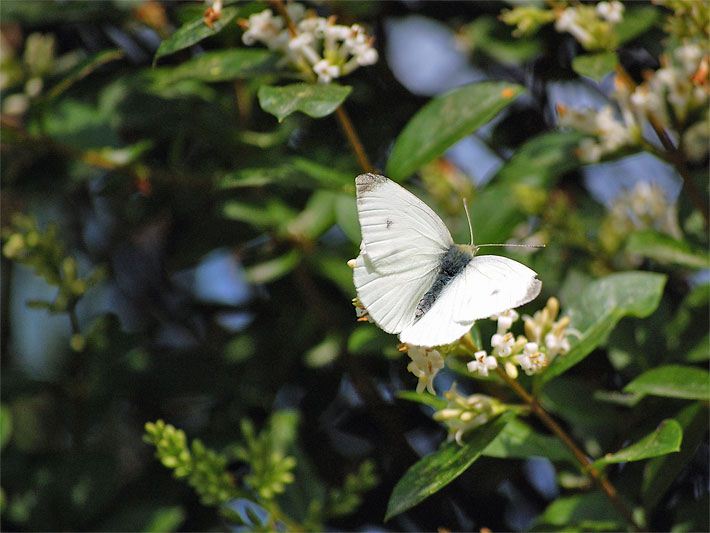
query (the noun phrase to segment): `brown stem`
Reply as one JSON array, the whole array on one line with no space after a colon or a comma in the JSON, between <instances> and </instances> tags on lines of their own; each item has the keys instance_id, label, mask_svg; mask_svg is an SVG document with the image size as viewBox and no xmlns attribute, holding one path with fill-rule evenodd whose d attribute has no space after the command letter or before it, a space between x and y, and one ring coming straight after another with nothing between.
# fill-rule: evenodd
<instances>
[{"instance_id":1,"label":"brown stem","mask_svg":"<svg viewBox=\"0 0 710 533\"><path fill-rule=\"evenodd\" d=\"M707 227L710 220L710 215L707 204L701 191L693 179L688 170L683 152L679 148L675 146L672 140L660 121L651 111L646 113L646 118L650 124L663 147L665 151L666 160L674 166L680 175L684 183L688 195L695 208L699 210L704 218ZM616 71L620 80L631 92L637 87L635 82L621 64L617 64Z\"/></svg>"},{"instance_id":2,"label":"brown stem","mask_svg":"<svg viewBox=\"0 0 710 533\"><path fill-rule=\"evenodd\" d=\"M336 110L336 116L355 155L361 168L365 172L372 172L374 169L366 153L358 135L343 105L341 105Z\"/></svg>"},{"instance_id":3,"label":"brown stem","mask_svg":"<svg viewBox=\"0 0 710 533\"><path fill-rule=\"evenodd\" d=\"M590 459L577 445L570 436L550 415L539 403L536 398L520 385L518 381L512 378L502 369L498 366L497 373L518 396L527 403L531 410L565 445L572 453L576 459L581 465L584 472L589 474L598 486L604 493L618 512L628 523L634 531L642 531L633 516L632 512L621 498L613 484L595 467Z\"/></svg>"},{"instance_id":4,"label":"brown stem","mask_svg":"<svg viewBox=\"0 0 710 533\"><path fill-rule=\"evenodd\" d=\"M374 169L366 153L363 145L352 122L342 103L335 111L336 117L348 141L361 169L365 172L372 172ZM297 37L298 33L297 27L291 18L287 10L283 0L269 0L269 4L273 7L284 20L291 38Z\"/></svg>"}]
</instances>

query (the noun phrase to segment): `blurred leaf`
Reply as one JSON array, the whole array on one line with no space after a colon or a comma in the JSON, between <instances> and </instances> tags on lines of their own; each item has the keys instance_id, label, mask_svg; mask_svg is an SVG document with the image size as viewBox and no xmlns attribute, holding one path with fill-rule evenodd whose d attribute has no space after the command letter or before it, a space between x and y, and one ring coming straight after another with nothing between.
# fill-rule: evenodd
<instances>
[{"instance_id":1,"label":"blurred leaf","mask_svg":"<svg viewBox=\"0 0 710 533\"><path fill-rule=\"evenodd\" d=\"M667 365L654 368L640 375L624 387L624 392L635 392L640 394L674 398L691 399L710 401L710 372L699 368L675 365Z\"/></svg>"},{"instance_id":2,"label":"blurred leaf","mask_svg":"<svg viewBox=\"0 0 710 533\"><path fill-rule=\"evenodd\" d=\"M580 166L580 162L575 155L581 136L568 132L551 132L538 135L527 141L517 149L511 158L503 164L494 177L495 182L513 185L523 183L527 185L539 187L549 187L554 184L556 178Z\"/></svg>"},{"instance_id":3,"label":"blurred leaf","mask_svg":"<svg viewBox=\"0 0 710 533\"><path fill-rule=\"evenodd\" d=\"M87 158L98 157L107 160L119 166L127 165L136 162L139 158L153 147L153 141L146 139L133 144L118 148L106 147L90 150L85 153Z\"/></svg>"},{"instance_id":4,"label":"blurred leaf","mask_svg":"<svg viewBox=\"0 0 710 533\"><path fill-rule=\"evenodd\" d=\"M201 17L190 22L181 27L177 30L169 37L162 41L154 57L153 64L155 65L160 58L191 46L199 42L204 39L217 34L231 22L236 16L239 10L234 7L227 7L222 10L220 18L214 22L212 28L206 25Z\"/></svg>"},{"instance_id":5,"label":"blurred leaf","mask_svg":"<svg viewBox=\"0 0 710 533\"><path fill-rule=\"evenodd\" d=\"M313 368L317 368L325 366L333 362L339 356L341 347L341 339L339 335L330 332L320 343L307 351L304 355L304 361L307 366Z\"/></svg>"},{"instance_id":6,"label":"blurred leaf","mask_svg":"<svg viewBox=\"0 0 710 533\"><path fill-rule=\"evenodd\" d=\"M12 428L13 424L12 415L10 408L4 404L0 404L0 450L4 449L4 448L9 442L12 435Z\"/></svg>"},{"instance_id":7,"label":"blurred leaf","mask_svg":"<svg viewBox=\"0 0 710 533\"><path fill-rule=\"evenodd\" d=\"M483 451L483 456L502 458L512 458L523 459L531 457L544 457L552 461L565 461L572 464L576 464L576 460L562 443L555 437L538 433L516 417L507 424L503 430Z\"/></svg>"},{"instance_id":8,"label":"blurred leaf","mask_svg":"<svg viewBox=\"0 0 710 533\"><path fill-rule=\"evenodd\" d=\"M165 85L169 85L184 80L199 80L207 82L216 82L229 81L241 78L247 78L275 71L276 55L268 50L260 49L243 49L239 48L206 52L175 67L163 67L153 72L157 76L156 83Z\"/></svg>"},{"instance_id":9,"label":"blurred leaf","mask_svg":"<svg viewBox=\"0 0 710 533\"><path fill-rule=\"evenodd\" d=\"M654 26L660 17L660 10L652 6L634 6L627 7L620 23L615 27L614 31L618 38L619 44L623 44L639 36Z\"/></svg>"},{"instance_id":10,"label":"blurred leaf","mask_svg":"<svg viewBox=\"0 0 710 533\"><path fill-rule=\"evenodd\" d=\"M397 137L386 167L386 174L395 181L400 181L443 153L456 142L486 124L520 95L524 89L520 86L503 82L482 82L461 87L434 98L415 114Z\"/></svg>"},{"instance_id":11,"label":"blurred leaf","mask_svg":"<svg viewBox=\"0 0 710 533\"><path fill-rule=\"evenodd\" d=\"M443 398L426 393L420 393L410 390L403 390L396 393L397 398L409 401L430 407L437 411L445 408L448 402Z\"/></svg>"},{"instance_id":12,"label":"blurred leaf","mask_svg":"<svg viewBox=\"0 0 710 533\"><path fill-rule=\"evenodd\" d=\"M578 429L591 428L598 433L599 429L609 427L609 421L615 419L618 415L618 411L614 406L594 401L594 385L581 378L569 376L560 376L547 384L540 398L545 408L563 418Z\"/></svg>"},{"instance_id":13,"label":"blurred leaf","mask_svg":"<svg viewBox=\"0 0 710 533\"><path fill-rule=\"evenodd\" d=\"M175 507L164 507L155 511L149 522L142 531L146 533L156 533L176 531L180 525L185 521L185 513L182 507Z\"/></svg>"},{"instance_id":14,"label":"blurred leaf","mask_svg":"<svg viewBox=\"0 0 710 533\"><path fill-rule=\"evenodd\" d=\"M410 467L394 488L388 504L385 521L409 509L443 488L469 468L482 454L485 448L501 433L512 416L513 412L508 412L469 433L464 439L463 447L454 441L445 443L436 451L426 456Z\"/></svg>"},{"instance_id":15,"label":"blurred leaf","mask_svg":"<svg viewBox=\"0 0 710 533\"><path fill-rule=\"evenodd\" d=\"M298 250L294 249L278 257L246 268L244 274L245 279L248 283L257 284L265 284L276 280L286 275L294 269L299 263L301 259L301 254Z\"/></svg>"},{"instance_id":16,"label":"blurred leaf","mask_svg":"<svg viewBox=\"0 0 710 533\"><path fill-rule=\"evenodd\" d=\"M617 452L607 454L594 462L594 467L601 468L609 464L637 461L660 456L679 451L683 435L683 431L679 423L672 419L668 419L661 422L657 429L637 442Z\"/></svg>"},{"instance_id":17,"label":"blurred leaf","mask_svg":"<svg viewBox=\"0 0 710 533\"><path fill-rule=\"evenodd\" d=\"M671 236L651 231L633 232L629 237L626 244L626 252L643 256L662 264L671 264L698 269L710 267L707 253L698 250L694 251L686 242L675 239Z\"/></svg>"},{"instance_id":18,"label":"blurred leaf","mask_svg":"<svg viewBox=\"0 0 710 533\"><path fill-rule=\"evenodd\" d=\"M582 530L595 531L620 531L624 530L622 521L607 498L599 491L590 493L558 498L549 505L545 510L535 521L536 525L564 527L567 531L572 526L579 526Z\"/></svg>"},{"instance_id":19,"label":"blurred leaf","mask_svg":"<svg viewBox=\"0 0 710 533\"><path fill-rule=\"evenodd\" d=\"M688 362L698 362L707 361L710 357L710 334L706 334L696 346L690 351L686 354L685 359Z\"/></svg>"},{"instance_id":20,"label":"blurred leaf","mask_svg":"<svg viewBox=\"0 0 710 533\"><path fill-rule=\"evenodd\" d=\"M617 56L615 52L603 52L599 53L578 55L572 60L572 67L575 72L579 74L590 78L596 81L600 81L608 74L613 72L618 62Z\"/></svg>"},{"instance_id":21,"label":"blurred leaf","mask_svg":"<svg viewBox=\"0 0 710 533\"><path fill-rule=\"evenodd\" d=\"M704 439L708 428L708 420L706 407L697 402L686 406L674 417L681 427L683 432L683 438L679 453L660 457L651 460L645 466L641 488L642 499L647 510L652 510L664 496L669 488L677 478L680 472L694 456L697 448Z\"/></svg>"},{"instance_id":22,"label":"blurred leaf","mask_svg":"<svg viewBox=\"0 0 710 533\"><path fill-rule=\"evenodd\" d=\"M281 122L292 113L299 111L314 118L321 118L334 112L345 100L353 87L334 84L316 84L298 83L290 85L275 87L263 85L259 88L258 95L259 102L262 109L274 115Z\"/></svg>"},{"instance_id":23,"label":"blurred leaf","mask_svg":"<svg viewBox=\"0 0 710 533\"><path fill-rule=\"evenodd\" d=\"M353 186L354 180L354 174L341 171L301 157L293 157L287 159L283 164L271 167L261 167L240 169L224 176L220 181L219 186L225 189L252 187L259 187L269 185L277 185L302 188L311 188L322 187L340 190Z\"/></svg>"},{"instance_id":24,"label":"blurred leaf","mask_svg":"<svg viewBox=\"0 0 710 533\"><path fill-rule=\"evenodd\" d=\"M118 136L112 127L108 112L102 112L92 105L72 99L62 99L58 104L54 105L52 113L46 115L44 126L45 133L67 145L83 150L94 148L116 147L119 143Z\"/></svg>"},{"instance_id":25,"label":"blurred leaf","mask_svg":"<svg viewBox=\"0 0 710 533\"><path fill-rule=\"evenodd\" d=\"M222 213L226 218L247 223L259 229L280 228L285 227L286 224L295 217L295 211L277 198L274 198L262 205L255 205L254 203L240 202L234 200L230 200L225 203L222 209Z\"/></svg>"},{"instance_id":26,"label":"blurred leaf","mask_svg":"<svg viewBox=\"0 0 710 533\"><path fill-rule=\"evenodd\" d=\"M392 337L384 332L373 324L365 323L358 325L353 331L349 337L347 346L349 353L357 355L376 353L382 353L393 345ZM355 316L355 312L353 308L353 316Z\"/></svg>"},{"instance_id":27,"label":"blurred leaf","mask_svg":"<svg viewBox=\"0 0 710 533\"><path fill-rule=\"evenodd\" d=\"M481 51L488 56L502 63L516 65L529 60L541 53L542 48L539 40L532 38L511 38L510 29L493 16L485 15L476 18L472 23L465 25L457 35L457 40L473 52Z\"/></svg>"},{"instance_id":28,"label":"blurred leaf","mask_svg":"<svg viewBox=\"0 0 710 533\"><path fill-rule=\"evenodd\" d=\"M287 223L286 230L290 236L300 242L305 241L312 241L318 238L334 224L335 220L334 206L336 195L330 191L324 190L316 190L311 196L303 210L292 220Z\"/></svg>"},{"instance_id":29,"label":"blurred leaf","mask_svg":"<svg viewBox=\"0 0 710 533\"><path fill-rule=\"evenodd\" d=\"M47 93L46 97L49 99L55 98L63 93L73 85L87 76L105 64L124 58L124 52L116 49L110 50L104 50L93 55L85 60L75 67L59 82L52 87Z\"/></svg>"},{"instance_id":30,"label":"blurred leaf","mask_svg":"<svg viewBox=\"0 0 710 533\"><path fill-rule=\"evenodd\" d=\"M352 269L349 268L341 255L337 255L327 252L322 248L308 255L309 263L320 275L329 280L339 287L347 297L351 297L354 291Z\"/></svg>"},{"instance_id":31,"label":"blurred leaf","mask_svg":"<svg viewBox=\"0 0 710 533\"><path fill-rule=\"evenodd\" d=\"M353 197L348 195L338 195L335 206L335 210L336 222L353 244L359 245L362 239L361 237L360 226L357 211L356 203Z\"/></svg>"},{"instance_id":32,"label":"blurred leaf","mask_svg":"<svg viewBox=\"0 0 710 533\"><path fill-rule=\"evenodd\" d=\"M571 326L581 332L581 336L573 344L569 353L564 356L557 357L539 377L539 384L545 383L579 363L597 347L603 343L620 319L626 316L645 317L651 314L659 305L666 279L665 275L643 272L625 272L611 275L593 282L586 287L577 302L573 303L565 312L571 317Z\"/></svg>"}]
</instances>

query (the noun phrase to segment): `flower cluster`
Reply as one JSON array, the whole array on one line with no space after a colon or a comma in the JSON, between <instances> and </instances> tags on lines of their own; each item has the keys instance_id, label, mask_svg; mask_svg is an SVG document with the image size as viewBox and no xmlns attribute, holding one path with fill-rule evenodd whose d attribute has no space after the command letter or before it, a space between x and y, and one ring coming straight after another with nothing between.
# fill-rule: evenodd
<instances>
[{"instance_id":1,"label":"flower cluster","mask_svg":"<svg viewBox=\"0 0 710 533\"><path fill-rule=\"evenodd\" d=\"M590 163L597 162L604 156L618 151L624 147L636 144L640 139L640 130L633 116L624 114L620 121L611 106L605 106L599 111L592 109L575 110L569 109L562 105L557 105L560 126L574 129L591 136L583 139L578 147L577 154L581 161Z\"/></svg>"},{"instance_id":2,"label":"flower cluster","mask_svg":"<svg viewBox=\"0 0 710 533\"><path fill-rule=\"evenodd\" d=\"M325 18L317 16L314 12L306 10L303 5L293 2L286 6L289 17L295 26L289 29L285 20L268 9L240 21L240 26L246 30L241 37L245 45L252 45L260 42L270 49L284 54L285 61L314 77L321 83L329 83L335 79L349 74L360 66L372 65L378 61L378 54L373 45L374 39L366 34L362 26L355 24L348 26L336 24L336 17Z\"/></svg>"},{"instance_id":3,"label":"flower cluster","mask_svg":"<svg viewBox=\"0 0 710 533\"><path fill-rule=\"evenodd\" d=\"M44 230L40 229L35 218L16 213L13 217L13 225L2 230L3 243L2 252L6 258L29 266L50 285L58 287L59 291L52 302L38 301L31 302L33 307L45 308L51 312L64 312L70 310L79 298L83 296L87 290L103 279L104 273L102 269L96 268L86 276L80 275L78 262L74 257L68 256L58 236L57 226L50 225Z\"/></svg>"},{"instance_id":4,"label":"flower cluster","mask_svg":"<svg viewBox=\"0 0 710 533\"><path fill-rule=\"evenodd\" d=\"M614 29L623 19L624 5L618 0L600 2L595 5L579 4L567 7L548 10L527 6L520 6L510 10L503 11L500 18L505 23L516 27L513 33L516 36L524 36L533 34L542 26L554 21L554 26L557 31L569 33L587 50L614 50L618 43Z\"/></svg>"},{"instance_id":5,"label":"flower cluster","mask_svg":"<svg viewBox=\"0 0 710 533\"><path fill-rule=\"evenodd\" d=\"M486 423L506 410L507 406L495 398L481 394L476 394L465 396L458 393L455 382L444 395L448 403L446 407L434 413L433 418L442 423L448 428L448 440L455 440L462 445L462 438L465 433Z\"/></svg>"},{"instance_id":6,"label":"flower cluster","mask_svg":"<svg viewBox=\"0 0 710 533\"><path fill-rule=\"evenodd\" d=\"M672 236L678 239L682 237L681 230L678 223L677 205L669 200L663 188L653 182L639 181L631 188L625 190L617 195L602 226L600 233L600 238L605 249L611 252L616 251L630 233L637 230L652 229Z\"/></svg>"},{"instance_id":7,"label":"flower cluster","mask_svg":"<svg viewBox=\"0 0 710 533\"><path fill-rule=\"evenodd\" d=\"M416 376L418 380L416 391L421 394L425 389L432 394L436 394L433 384L434 379L438 373L444 366L444 358L438 350L432 348L403 344L400 349L407 352L412 361L407 365L407 370Z\"/></svg>"},{"instance_id":8,"label":"flower cluster","mask_svg":"<svg viewBox=\"0 0 710 533\"><path fill-rule=\"evenodd\" d=\"M490 318L497 320L497 331L491 338L491 350L490 355L484 350L477 351L474 355L474 360L468 363L467 367L470 372L485 376L501 362L507 374L514 378L518 375L517 367L521 367L526 374L530 375L540 372L558 355L564 355L570 350L569 335L574 334L574 330L569 329L570 319L565 316L558 320L559 302L555 297L549 299L545 307L531 316L523 315L525 335L514 336L509 330L520 317L516 311L509 310Z\"/></svg>"}]
</instances>

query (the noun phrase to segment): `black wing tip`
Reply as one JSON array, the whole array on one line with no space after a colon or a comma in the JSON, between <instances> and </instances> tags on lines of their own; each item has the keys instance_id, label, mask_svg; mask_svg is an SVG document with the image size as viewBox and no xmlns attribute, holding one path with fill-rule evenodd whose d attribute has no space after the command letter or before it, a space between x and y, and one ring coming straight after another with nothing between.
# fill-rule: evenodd
<instances>
[{"instance_id":1,"label":"black wing tip","mask_svg":"<svg viewBox=\"0 0 710 533\"><path fill-rule=\"evenodd\" d=\"M380 175L371 173L365 173L357 176L355 179L357 191L358 193L367 192L371 191L375 189L380 185L385 183L389 180L384 176Z\"/></svg>"}]
</instances>

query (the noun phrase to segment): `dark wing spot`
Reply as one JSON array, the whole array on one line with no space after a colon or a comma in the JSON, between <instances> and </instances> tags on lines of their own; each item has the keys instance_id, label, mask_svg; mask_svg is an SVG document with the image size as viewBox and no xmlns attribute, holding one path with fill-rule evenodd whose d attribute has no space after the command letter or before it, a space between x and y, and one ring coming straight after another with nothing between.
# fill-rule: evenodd
<instances>
[{"instance_id":1,"label":"dark wing spot","mask_svg":"<svg viewBox=\"0 0 710 533\"><path fill-rule=\"evenodd\" d=\"M386 177L380 175L369 173L365 173L367 174L362 174L356 177L356 188L358 194L371 191L377 188L380 184L386 183L387 179Z\"/></svg>"},{"instance_id":2,"label":"dark wing spot","mask_svg":"<svg viewBox=\"0 0 710 533\"><path fill-rule=\"evenodd\" d=\"M386 228L388 229L392 226L393 222L390 218L387 218L386 221Z\"/></svg>"}]
</instances>

